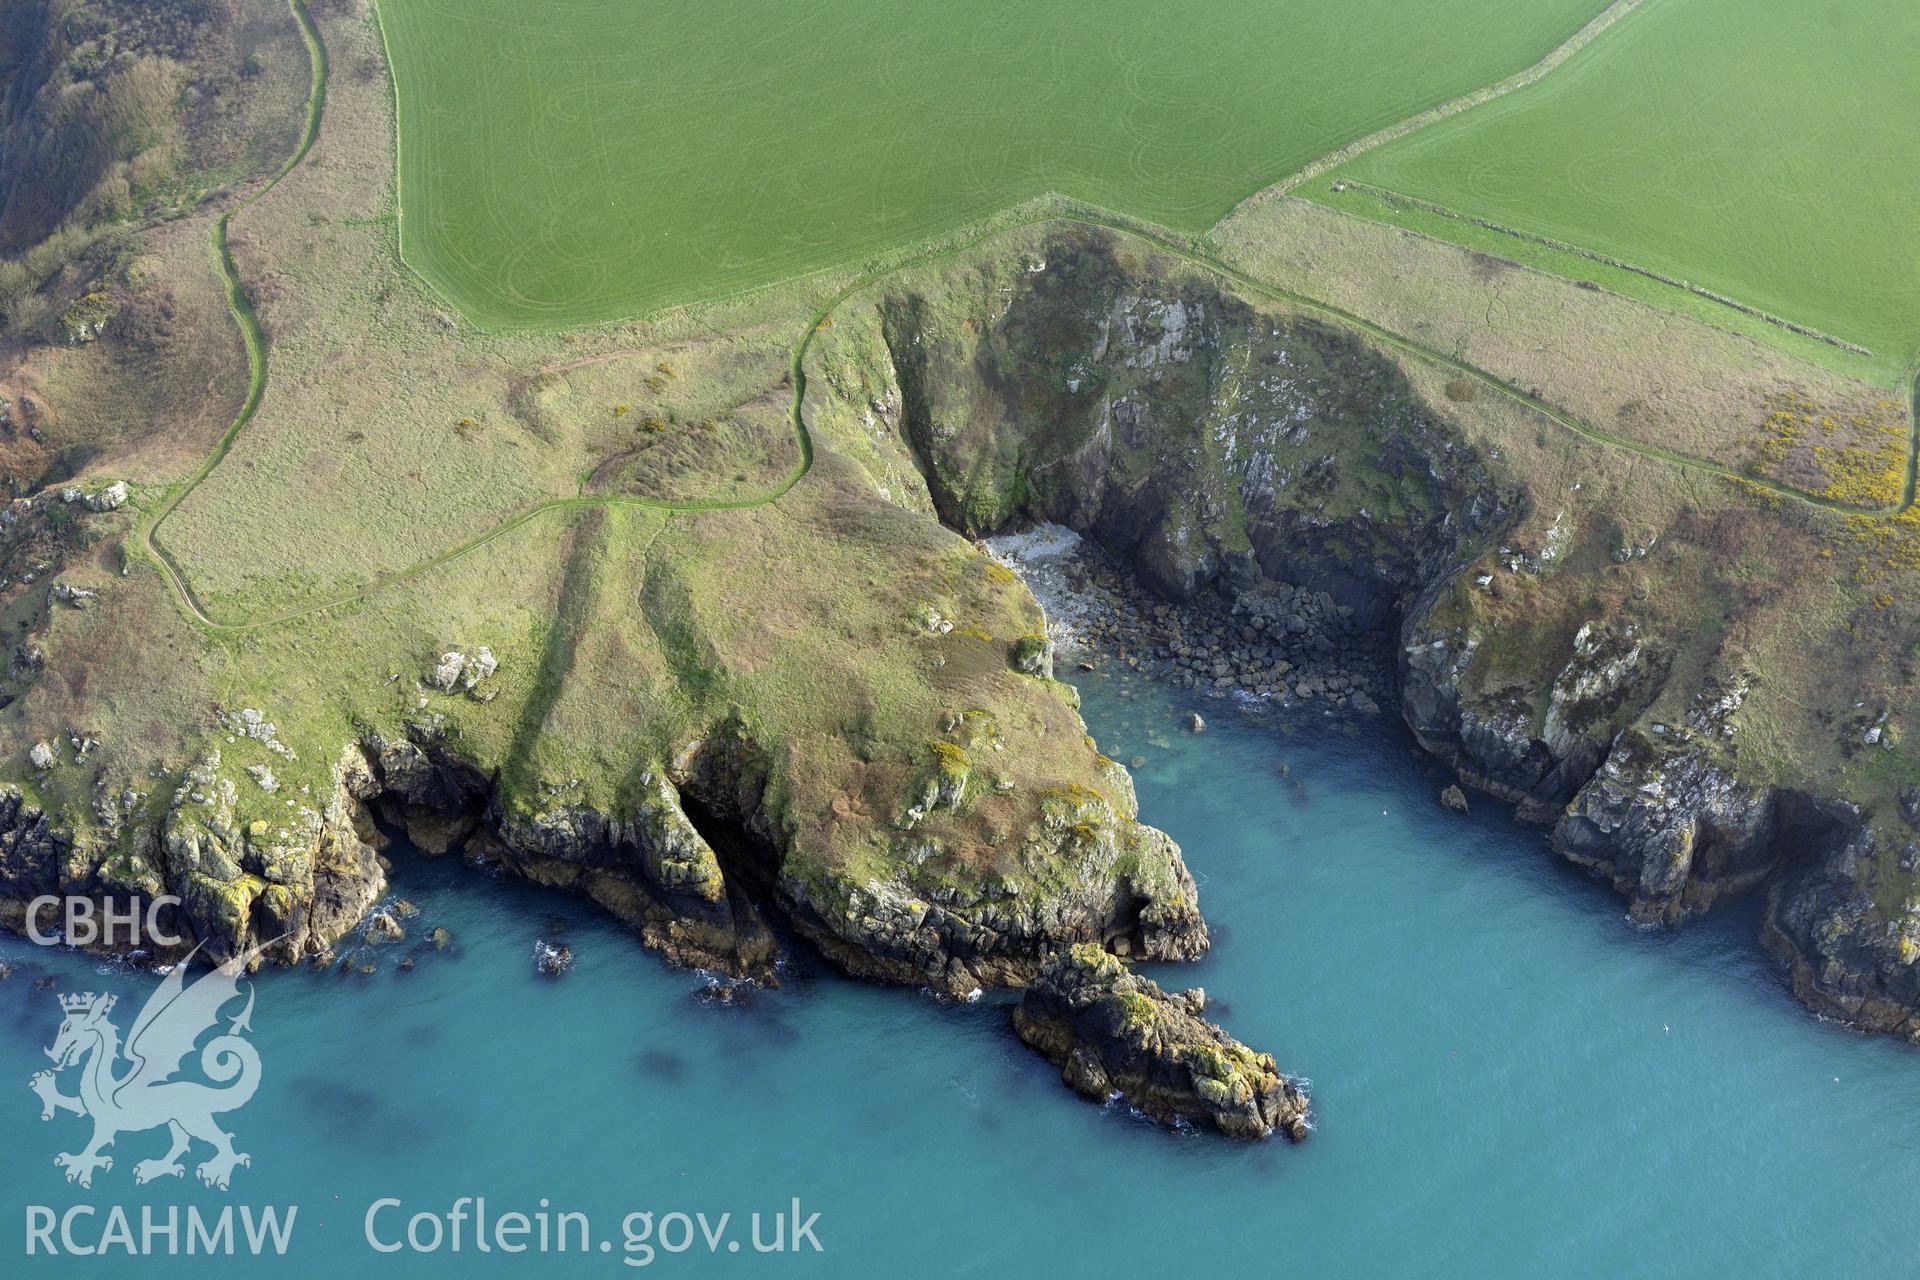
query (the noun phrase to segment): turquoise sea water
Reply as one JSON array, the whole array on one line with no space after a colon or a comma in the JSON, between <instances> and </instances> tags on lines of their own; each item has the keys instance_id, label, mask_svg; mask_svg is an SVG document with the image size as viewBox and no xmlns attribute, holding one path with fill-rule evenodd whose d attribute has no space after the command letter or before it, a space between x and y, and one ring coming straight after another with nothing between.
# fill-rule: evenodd
<instances>
[{"instance_id":1,"label":"turquoise sea water","mask_svg":"<svg viewBox=\"0 0 1920 1280\"><path fill-rule=\"evenodd\" d=\"M1920 1248L1920 1051L1820 1024L1799 1010L1755 945L1752 905L1670 934L1634 932L1613 895L1548 858L1542 837L1483 801L1465 821L1436 807L1439 778L1392 725L1345 732L1308 718L1285 732L1204 703L1209 732L1188 737L1171 693L1089 678L1085 712L1104 750L1148 761L1136 771L1144 815L1183 842L1217 939L1210 958L1157 976L1209 988L1229 1029L1312 1081L1319 1130L1300 1148L1165 1133L1077 1099L1007 1032L1004 1005L957 1006L848 982L806 963L787 986L726 1008L696 1001L697 976L667 969L590 907L563 896L478 879L455 861L400 857L395 887L423 908L412 933L449 926L458 950L423 955L414 973L392 972L402 942L370 978L280 972L260 977L253 1021L265 1075L258 1097L225 1120L254 1160L226 1194L178 1184L134 1187L130 1165L163 1149L161 1133L126 1134L91 1193L70 1188L50 1161L86 1136L70 1114L43 1123L26 1084L60 1018L32 977L54 972L65 989L119 989L122 1027L153 980L8 940L15 976L0 986L0 1275L260 1275L251 1260L154 1257L135 1263L23 1256L27 1205L156 1206L299 1205L292 1243L276 1277L629 1274L619 1226L626 1212L684 1213L733 1214L717 1248L654 1253L649 1272L858 1276L1796 1275L1911 1274ZM553 1255L459 1252L376 1254L362 1238L367 1205L385 1196L405 1203L376 1220L383 1240L465 1195L486 1196L489 1212L579 1209L612 1251ZM796 1196L826 1252L760 1256L752 1250L750 1214L762 1213L762 1239ZM559 982L533 976L531 946L563 925L578 962Z\"/></svg>"}]
</instances>

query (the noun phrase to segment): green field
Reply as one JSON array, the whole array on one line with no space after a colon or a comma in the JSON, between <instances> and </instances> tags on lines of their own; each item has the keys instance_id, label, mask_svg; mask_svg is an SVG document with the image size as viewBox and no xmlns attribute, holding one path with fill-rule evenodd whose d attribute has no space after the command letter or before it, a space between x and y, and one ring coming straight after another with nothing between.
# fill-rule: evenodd
<instances>
[{"instance_id":1,"label":"green field","mask_svg":"<svg viewBox=\"0 0 1920 1280\"><path fill-rule=\"evenodd\" d=\"M379 0L399 97L402 255L469 316L484 325L560 325L612 320L792 277L948 232L1027 198L1054 191L1186 232L1202 232L1240 199L1341 144L1530 65L1605 7L1592 0L1211 0L1198 4L986 0L903 9L880 0L826 0L806 6L757 0L718 5L680 0Z\"/></svg>"},{"instance_id":2,"label":"green field","mask_svg":"<svg viewBox=\"0 0 1920 1280\"><path fill-rule=\"evenodd\" d=\"M1891 382L1920 343L1920 7L1903 0L1651 0L1562 68L1536 84L1369 153L1302 191L1338 207L1416 225L1422 230L1532 261L1537 256L1513 238L1428 212L1397 213L1364 192L1331 193L1332 181L1356 181L1627 261L1872 350L1871 375Z\"/></svg>"}]
</instances>

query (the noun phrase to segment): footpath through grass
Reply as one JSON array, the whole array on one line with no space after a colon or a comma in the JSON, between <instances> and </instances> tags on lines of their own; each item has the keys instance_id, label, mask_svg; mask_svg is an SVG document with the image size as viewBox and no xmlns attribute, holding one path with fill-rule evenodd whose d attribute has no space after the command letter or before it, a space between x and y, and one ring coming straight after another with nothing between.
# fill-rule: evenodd
<instances>
[{"instance_id":1,"label":"footpath through grass","mask_svg":"<svg viewBox=\"0 0 1920 1280\"><path fill-rule=\"evenodd\" d=\"M1826 499L1771 480L1750 476L1718 463L1621 437L1556 408L1537 395L1493 374L1347 310L1261 280L1228 265L1191 239L1090 208L1041 212L995 225L912 260L869 272L844 285L814 311L792 348L789 370L793 393L790 415L799 455L794 470L763 494L719 500L678 500L619 495L553 498L529 505L489 528L397 572L372 580L353 590L292 610L252 618L214 619L198 602L189 579L157 537L166 518L220 465L262 401L269 371L267 342L228 252L226 233L232 214L263 196L304 159L318 131L325 105L328 65L325 47L301 0L288 0L313 59L313 83L306 128L293 155L268 181L216 221L212 235L216 261L226 287L229 303L249 353L250 383L242 409L200 468L187 480L169 491L149 510L140 536L182 610L206 630L231 633L262 630L346 605L444 566L545 514L608 507L632 507L668 512L751 508L778 500L806 476L814 459L813 442L802 413L806 394L805 362L810 343L835 310L904 267L961 257L1016 229L1049 222L1075 222L1123 233L1217 276L1250 295L1290 305L1350 327L1382 345L1461 374L1584 438L1686 469L1732 479L1787 498L1836 511L1875 517L1896 516L1913 506L1920 459L1920 392L1914 391L1912 368L1906 371L1907 389L1916 396L1904 488L1897 508L1879 509Z\"/></svg>"},{"instance_id":2,"label":"footpath through grass","mask_svg":"<svg viewBox=\"0 0 1920 1280\"><path fill-rule=\"evenodd\" d=\"M1872 360L1836 358L1838 366L1892 385L1920 344L1920 10L1908 0L1649 0L1548 78L1363 155L1331 174L1627 262L1869 349ZM1541 256L1513 236L1416 208L1396 208L1360 189L1337 194L1324 181L1303 190L1343 210L1405 223L1439 236L1533 262ZM1657 295L1680 291L1648 281L1641 293Z\"/></svg>"},{"instance_id":3,"label":"footpath through grass","mask_svg":"<svg viewBox=\"0 0 1920 1280\"><path fill-rule=\"evenodd\" d=\"M205 460L187 479L164 494L145 522L140 537L185 611L205 625L215 625L195 597L189 580L157 536L162 524L228 455L236 439L257 412L267 386L268 340L240 278L230 250L229 235L232 218L271 190L301 164L313 146L323 117L330 67L326 47L303 0L288 0L288 7L300 31L310 60L311 78L306 115L295 149L281 166L255 190L220 214L210 232L211 247L229 309L241 336L248 363L248 387L242 405Z\"/></svg>"},{"instance_id":4,"label":"footpath through grass","mask_svg":"<svg viewBox=\"0 0 1920 1280\"><path fill-rule=\"evenodd\" d=\"M399 102L401 245L406 260L473 320L486 326L592 324L752 288L947 234L1048 191L1195 235L1245 197L1340 145L1532 65L1606 7L1603 0L1215 0L1176 6L1153 0L988 0L904 8L879 0L747 0L721 5L685 0L378 0Z\"/></svg>"}]
</instances>

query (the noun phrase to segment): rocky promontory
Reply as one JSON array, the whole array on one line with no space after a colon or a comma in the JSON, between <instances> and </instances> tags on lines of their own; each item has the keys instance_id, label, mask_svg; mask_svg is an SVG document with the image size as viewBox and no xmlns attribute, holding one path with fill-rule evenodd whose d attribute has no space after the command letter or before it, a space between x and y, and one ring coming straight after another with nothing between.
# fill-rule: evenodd
<instances>
[{"instance_id":1,"label":"rocky promontory","mask_svg":"<svg viewBox=\"0 0 1920 1280\"><path fill-rule=\"evenodd\" d=\"M1238 1139L1261 1139L1277 1131L1298 1142L1309 1131L1308 1098L1299 1085L1279 1072L1271 1055L1253 1051L1201 1016L1205 1008L1205 995L1197 990L1169 994L1096 946L1073 946L1040 973L1012 1014L1017 1034L1062 1070L1063 1081L1087 1098L1104 1103L1120 1096L1128 1105L1165 1124L1201 1124Z\"/></svg>"}]
</instances>

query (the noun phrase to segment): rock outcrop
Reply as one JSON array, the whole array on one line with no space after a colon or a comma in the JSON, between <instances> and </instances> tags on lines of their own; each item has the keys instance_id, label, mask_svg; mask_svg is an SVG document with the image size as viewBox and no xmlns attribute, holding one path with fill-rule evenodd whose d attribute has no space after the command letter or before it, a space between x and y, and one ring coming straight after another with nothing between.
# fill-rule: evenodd
<instances>
[{"instance_id":1,"label":"rock outcrop","mask_svg":"<svg viewBox=\"0 0 1920 1280\"><path fill-rule=\"evenodd\" d=\"M1184 600L1214 588L1234 595L1271 582L1325 594L1364 624L1382 625L1472 537L1498 526L1510 501L1484 460L1423 404L1394 365L1352 334L1296 316L1260 310L1214 283L1158 261L1123 260L1109 234L1064 231L1045 243L1043 260L965 291L900 293L882 305L883 325L902 397L902 425L943 519L965 533L993 532L1016 522L1048 520L1090 535L1131 564L1143 583L1165 599Z\"/></svg>"},{"instance_id":2,"label":"rock outcrop","mask_svg":"<svg viewBox=\"0 0 1920 1280\"><path fill-rule=\"evenodd\" d=\"M1920 1045L1920 898L1882 905L1871 890L1870 875L1875 853L1873 835L1857 828L1834 843L1826 855L1775 881L1770 888L1762 937L1767 947L1788 969L1795 996L1816 1012L1867 1031L1891 1033Z\"/></svg>"},{"instance_id":3,"label":"rock outcrop","mask_svg":"<svg viewBox=\"0 0 1920 1280\"><path fill-rule=\"evenodd\" d=\"M1298 1142L1309 1130L1307 1095L1297 1084L1280 1073L1271 1055L1253 1051L1201 1016L1205 997L1197 991L1169 994L1096 946L1080 945L1066 951L1036 978L1013 1013L1014 1025L1021 1038L1062 1069L1063 1080L1081 1094L1103 1103L1120 1094L1130 1106L1166 1124L1204 1124L1234 1138L1261 1139L1277 1131Z\"/></svg>"},{"instance_id":4,"label":"rock outcrop","mask_svg":"<svg viewBox=\"0 0 1920 1280\"><path fill-rule=\"evenodd\" d=\"M1032 981L1047 956L1065 946L1089 942L1124 956L1155 961L1194 960L1208 948L1208 932L1197 905L1197 890L1177 847L1165 834L1136 822L1130 805L1123 812L1097 792L1064 789L1044 799L1039 820L1022 837L1019 856L1024 865L1072 869L1045 894L1021 893L1005 882L987 880L972 887L781 878L780 900L798 930L848 973L877 980L922 984L962 997L990 987L1021 987Z\"/></svg>"},{"instance_id":5,"label":"rock outcrop","mask_svg":"<svg viewBox=\"0 0 1920 1280\"><path fill-rule=\"evenodd\" d=\"M1642 921L1671 923L1710 906L1716 898L1756 886L1774 869L1779 857L1775 792L1742 784L1713 741L1685 727L1657 723L1621 732L1598 773L1584 785L1553 827L1553 846L1561 855L1604 876L1629 900L1631 915Z\"/></svg>"},{"instance_id":6,"label":"rock outcrop","mask_svg":"<svg viewBox=\"0 0 1920 1280\"><path fill-rule=\"evenodd\" d=\"M480 855L538 883L580 890L639 931L644 942L675 963L747 977L770 979L778 949L752 888L725 875L718 854L687 816L679 790L657 763L641 771L634 781L630 809L616 816L577 803L536 810L496 805L488 820L488 837Z\"/></svg>"},{"instance_id":7,"label":"rock outcrop","mask_svg":"<svg viewBox=\"0 0 1920 1280\"><path fill-rule=\"evenodd\" d=\"M1525 686L1476 687L1474 666L1481 639L1466 628L1434 623L1431 605L1447 584L1440 581L1425 591L1404 625L1400 647L1401 714L1423 748L1453 766L1462 783L1516 806L1522 820L1552 823L1604 757L1604 747L1569 732L1570 714L1562 707L1556 715L1552 692L1543 697ZM1551 689L1581 688L1574 658ZM1558 721L1557 746L1546 738L1544 726L1550 716Z\"/></svg>"},{"instance_id":8,"label":"rock outcrop","mask_svg":"<svg viewBox=\"0 0 1920 1280\"><path fill-rule=\"evenodd\" d=\"M163 924L218 960L258 950L268 960L288 963L327 951L335 941L358 926L386 886L364 804L372 781L359 750L349 749L332 769L333 788L318 804L298 803L277 821L239 816L239 792L214 751L184 772L157 825L124 823L116 811L106 811L115 821L78 836L52 828L44 812L13 788L0 788L0 894L8 921L23 922L25 902L42 895L145 901L164 896L178 897L180 906L163 917Z\"/></svg>"}]
</instances>

